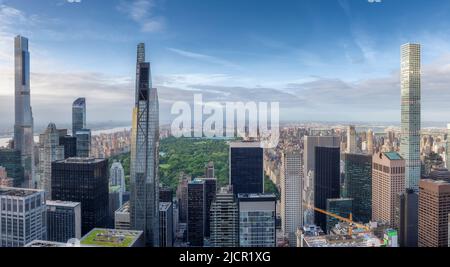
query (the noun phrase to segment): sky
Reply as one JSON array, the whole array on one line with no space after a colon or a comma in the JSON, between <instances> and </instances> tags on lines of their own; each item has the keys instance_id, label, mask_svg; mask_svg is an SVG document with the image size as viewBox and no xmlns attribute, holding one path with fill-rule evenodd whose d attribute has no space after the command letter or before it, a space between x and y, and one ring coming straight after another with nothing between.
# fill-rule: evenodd
<instances>
[{"instance_id":1,"label":"sky","mask_svg":"<svg viewBox=\"0 0 450 267\"><path fill-rule=\"evenodd\" d=\"M246 101L280 102L282 120L297 121L339 121L398 122L400 118L400 46L408 42L421 44L423 53L422 111L424 121L450 121L450 0L384 0L380 2L371 0L81 0L0 0L0 124L12 126L14 118L13 109L14 78L13 39L19 34L29 38L31 55L31 84L33 113L37 124L70 123L72 102L79 97L86 97L88 102L88 122L117 121L129 122L134 101L134 91L136 44L145 41L147 49L147 58L152 64L153 86L158 88L161 102L161 121L170 123L170 108L175 101L193 102L193 93L202 93L205 101Z\"/></svg>"}]
</instances>

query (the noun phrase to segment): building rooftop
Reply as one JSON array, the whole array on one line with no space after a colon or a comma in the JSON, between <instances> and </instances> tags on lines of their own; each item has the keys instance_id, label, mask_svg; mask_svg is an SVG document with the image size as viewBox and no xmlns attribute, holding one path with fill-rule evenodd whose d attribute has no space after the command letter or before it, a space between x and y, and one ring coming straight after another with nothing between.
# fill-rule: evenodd
<instances>
[{"instance_id":1,"label":"building rooftop","mask_svg":"<svg viewBox=\"0 0 450 267\"><path fill-rule=\"evenodd\" d=\"M277 198L275 194L238 194L238 199L241 200L250 200L248 201L257 200L270 200L275 199Z\"/></svg>"},{"instance_id":2,"label":"building rooftop","mask_svg":"<svg viewBox=\"0 0 450 267\"><path fill-rule=\"evenodd\" d=\"M262 146L260 142L248 141L242 141L240 142L230 142L230 145L229 143L230 148L262 148Z\"/></svg>"},{"instance_id":3,"label":"building rooftop","mask_svg":"<svg viewBox=\"0 0 450 267\"><path fill-rule=\"evenodd\" d=\"M130 208L130 202L127 202L115 212L120 213L129 213L130 211L129 212Z\"/></svg>"},{"instance_id":4,"label":"building rooftop","mask_svg":"<svg viewBox=\"0 0 450 267\"><path fill-rule=\"evenodd\" d=\"M81 203L77 202L62 201L56 200L57 201L47 200L46 203L47 206L61 206L65 207L74 208L81 205Z\"/></svg>"},{"instance_id":5,"label":"building rooftop","mask_svg":"<svg viewBox=\"0 0 450 267\"><path fill-rule=\"evenodd\" d=\"M25 197L30 196L37 193L41 193L44 191L40 190L27 189L17 188L13 188L3 187L1 188L0 189L0 196L22 197Z\"/></svg>"},{"instance_id":6,"label":"building rooftop","mask_svg":"<svg viewBox=\"0 0 450 267\"><path fill-rule=\"evenodd\" d=\"M199 178L195 178L195 179L189 182L189 184L204 184L205 182L205 180Z\"/></svg>"},{"instance_id":7,"label":"building rooftop","mask_svg":"<svg viewBox=\"0 0 450 267\"><path fill-rule=\"evenodd\" d=\"M130 247L134 245L139 238L143 235L142 231L119 230L111 229L102 229L96 228L83 237L80 242L82 246L103 247Z\"/></svg>"},{"instance_id":8,"label":"building rooftop","mask_svg":"<svg viewBox=\"0 0 450 267\"><path fill-rule=\"evenodd\" d=\"M35 240L31 242L28 244L24 246L26 247L68 247L67 243L63 243L47 241L37 240Z\"/></svg>"},{"instance_id":9,"label":"building rooftop","mask_svg":"<svg viewBox=\"0 0 450 267\"><path fill-rule=\"evenodd\" d=\"M160 202L159 205L159 210L162 211L166 211L171 207L172 203L170 202Z\"/></svg>"},{"instance_id":10,"label":"building rooftop","mask_svg":"<svg viewBox=\"0 0 450 267\"><path fill-rule=\"evenodd\" d=\"M403 160L403 159L400 155L399 153L395 152L385 152L384 155L390 160Z\"/></svg>"},{"instance_id":11,"label":"building rooftop","mask_svg":"<svg viewBox=\"0 0 450 267\"><path fill-rule=\"evenodd\" d=\"M68 158L68 159L56 161L56 163L61 163L72 164L70 163L77 164L93 164L105 161L105 159L88 158L84 158L75 157L71 158Z\"/></svg>"}]
</instances>

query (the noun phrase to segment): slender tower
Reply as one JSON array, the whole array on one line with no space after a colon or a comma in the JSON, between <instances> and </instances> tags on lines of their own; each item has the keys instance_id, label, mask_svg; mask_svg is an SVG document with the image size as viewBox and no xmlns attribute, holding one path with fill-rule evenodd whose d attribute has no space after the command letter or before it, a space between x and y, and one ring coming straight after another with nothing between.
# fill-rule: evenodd
<instances>
[{"instance_id":1,"label":"slender tower","mask_svg":"<svg viewBox=\"0 0 450 267\"><path fill-rule=\"evenodd\" d=\"M36 188L36 182L34 178L34 155L33 150L34 146L33 133L33 120L32 109L30 103L30 54L28 50L28 39L18 35L15 39L15 115L14 138L14 148L21 152L21 159L25 172L24 187L31 188Z\"/></svg>"},{"instance_id":2,"label":"slender tower","mask_svg":"<svg viewBox=\"0 0 450 267\"><path fill-rule=\"evenodd\" d=\"M421 111L421 48L419 44L408 44L401 46L401 97L402 101L401 106L401 145L400 152L406 163L405 184L406 188L418 192L419 188L419 182L421 173L420 150Z\"/></svg>"},{"instance_id":3,"label":"slender tower","mask_svg":"<svg viewBox=\"0 0 450 267\"><path fill-rule=\"evenodd\" d=\"M145 44L139 44L137 51L137 69L136 92L136 100L135 107L133 111L131 159L131 188L130 211L132 228L136 230L143 230L147 246L159 246L159 181L158 172L159 150L159 108L157 90L151 86L151 82L150 63L145 62Z\"/></svg>"}]
</instances>

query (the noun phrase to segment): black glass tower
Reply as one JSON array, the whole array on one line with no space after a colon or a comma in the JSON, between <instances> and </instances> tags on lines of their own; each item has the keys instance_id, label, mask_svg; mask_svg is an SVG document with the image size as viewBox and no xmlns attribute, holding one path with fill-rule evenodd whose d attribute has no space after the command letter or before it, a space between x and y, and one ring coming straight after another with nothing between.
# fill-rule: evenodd
<instances>
[{"instance_id":1,"label":"black glass tower","mask_svg":"<svg viewBox=\"0 0 450 267\"><path fill-rule=\"evenodd\" d=\"M230 183L233 187L233 191L235 195L242 194L258 194L264 193L263 152L265 151L260 146L260 144L255 142L241 142L239 143L234 143L230 144Z\"/></svg>"}]
</instances>

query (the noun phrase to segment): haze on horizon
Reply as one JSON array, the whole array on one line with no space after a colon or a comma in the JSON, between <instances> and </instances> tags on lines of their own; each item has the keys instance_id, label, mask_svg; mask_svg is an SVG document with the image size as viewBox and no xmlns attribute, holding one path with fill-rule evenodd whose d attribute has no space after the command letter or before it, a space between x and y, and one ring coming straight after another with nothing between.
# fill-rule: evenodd
<instances>
[{"instance_id":1,"label":"haze on horizon","mask_svg":"<svg viewBox=\"0 0 450 267\"><path fill-rule=\"evenodd\" d=\"M400 122L400 45L409 42L421 43L423 54L422 110L424 121L450 122L450 89L450 1L435 0L431 6L424 0L385 0L378 4L365 0L286 0L282 2L271 0L250 0L242 1L210 0L206 5L204 0L113 0L109 1L95 0L70 1L66 0L0 0L0 115L0 125L12 125L14 120L13 104L14 84L13 39L19 34L29 38L31 55L31 89L34 118L37 125L44 125L50 122L71 123L71 103L78 97L86 97L88 102L88 122L130 122L134 99L135 53L137 43L145 41L152 66L153 86L159 89L162 122L170 122L170 107L176 101L193 102L193 93L202 93L205 101L249 101L280 102L282 121L350 121Z\"/></svg>"}]
</instances>

